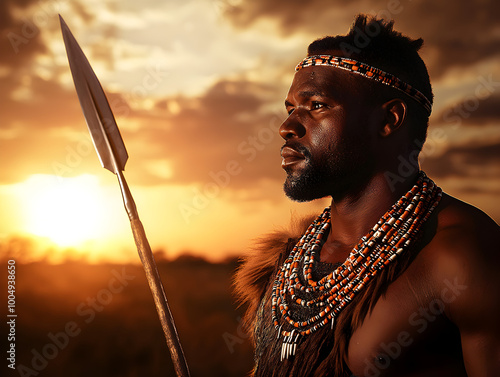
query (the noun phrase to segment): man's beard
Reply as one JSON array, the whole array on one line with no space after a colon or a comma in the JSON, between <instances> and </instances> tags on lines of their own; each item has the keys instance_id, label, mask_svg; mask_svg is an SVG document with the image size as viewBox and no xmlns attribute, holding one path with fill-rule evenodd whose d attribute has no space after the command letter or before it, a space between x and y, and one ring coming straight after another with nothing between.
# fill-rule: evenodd
<instances>
[{"instance_id":1,"label":"man's beard","mask_svg":"<svg viewBox=\"0 0 500 377\"><path fill-rule=\"evenodd\" d=\"M359 184L361 176L373 166L361 153L357 155L351 151L345 150L330 151L325 158L313 158L311 153L308 149L301 145L291 145L289 146L298 151L304 155L304 167L298 171L291 168L287 170L287 177L284 184L284 192L290 199L300 202L305 202L329 196L337 197L341 197L350 191L354 184Z\"/></svg>"},{"instance_id":2,"label":"man's beard","mask_svg":"<svg viewBox=\"0 0 500 377\"><path fill-rule=\"evenodd\" d=\"M287 171L287 177L284 184L284 191L287 197L295 201L301 202L305 202L314 200L329 195L327 194L323 195L322 190L320 190L324 187L323 180L323 170L321 167L311 163L310 157L306 157L304 161L305 165L304 169L300 173L291 171Z\"/></svg>"}]
</instances>

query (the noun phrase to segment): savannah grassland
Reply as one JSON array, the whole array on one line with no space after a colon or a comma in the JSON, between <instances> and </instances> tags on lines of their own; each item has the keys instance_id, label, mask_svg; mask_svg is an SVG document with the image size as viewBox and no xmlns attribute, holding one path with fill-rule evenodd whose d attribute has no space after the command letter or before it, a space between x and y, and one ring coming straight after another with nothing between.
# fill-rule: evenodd
<instances>
[{"instance_id":1,"label":"savannah grassland","mask_svg":"<svg viewBox=\"0 0 500 377\"><path fill-rule=\"evenodd\" d=\"M43 261L23 262L18 254L16 262L16 324L15 328L16 372L8 368L5 358L2 369L12 376L68 376L75 377L124 376L175 376L173 368L142 265L92 264L82 261L69 260L58 265ZM244 309L239 308L232 293L232 276L238 264L234 259L221 263L211 263L199 258L183 256L174 260L158 259L158 267L192 376L246 376L252 367L252 345L239 324ZM4 245L0 251L2 269L7 270L7 260L17 257ZM6 288L6 279L2 286Z\"/></svg>"}]
</instances>

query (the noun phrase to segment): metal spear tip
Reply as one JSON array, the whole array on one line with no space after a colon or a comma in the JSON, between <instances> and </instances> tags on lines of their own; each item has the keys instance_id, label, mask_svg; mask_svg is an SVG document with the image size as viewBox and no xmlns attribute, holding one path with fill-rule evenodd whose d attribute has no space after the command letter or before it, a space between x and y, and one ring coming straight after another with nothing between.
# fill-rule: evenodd
<instances>
[{"instance_id":1,"label":"metal spear tip","mask_svg":"<svg viewBox=\"0 0 500 377\"><path fill-rule=\"evenodd\" d=\"M87 58L62 17L59 14L63 38L72 75L79 101L97 153L102 166L117 175L119 171L123 171L128 158L128 155L118 127L104 91Z\"/></svg>"},{"instance_id":2,"label":"metal spear tip","mask_svg":"<svg viewBox=\"0 0 500 377\"><path fill-rule=\"evenodd\" d=\"M62 14L58 14L61 26L63 26L67 27L67 25L64 20L62 16L60 15Z\"/></svg>"}]
</instances>

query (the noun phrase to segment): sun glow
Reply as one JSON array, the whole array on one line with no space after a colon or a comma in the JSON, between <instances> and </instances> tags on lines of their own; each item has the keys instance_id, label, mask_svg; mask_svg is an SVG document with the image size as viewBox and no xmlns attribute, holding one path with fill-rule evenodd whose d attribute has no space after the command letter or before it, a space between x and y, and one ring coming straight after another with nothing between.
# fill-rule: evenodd
<instances>
[{"instance_id":1,"label":"sun glow","mask_svg":"<svg viewBox=\"0 0 500 377\"><path fill-rule=\"evenodd\" d=\"M104 212L106 210L105 193L100 185L97 177L90 175L84 175L72 178L65 178L49 175L32 175L23 185L23 191L25 215L25 230L34 235L48 238L60 246L65 247L79 246L86 241L103 237L106 228Z\"/></svg>"}]
</instances>

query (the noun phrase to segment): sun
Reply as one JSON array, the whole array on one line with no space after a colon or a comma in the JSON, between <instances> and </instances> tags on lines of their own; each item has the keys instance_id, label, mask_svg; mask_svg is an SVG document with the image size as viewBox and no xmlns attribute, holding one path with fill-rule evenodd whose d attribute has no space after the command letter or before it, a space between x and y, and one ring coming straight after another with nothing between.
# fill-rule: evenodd
<instances>
[{"instance_id":1,"label":"sun","mask_svg":"<svg viewBox=\"0 0 500 377\"><path fill-rule=\"evenodd\" d=\"M84 175L72 178L66 178L50 175L32 175L24 184L25 227L28 232L34 235L48 238L61 247L72 247L80 245L86 241L102 237L105 229L103 211L105 211L104 193L96 176Z\"/></svg>"}]
</instances>

